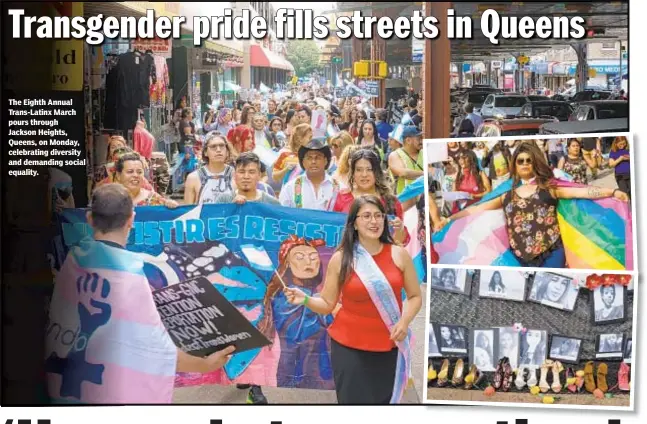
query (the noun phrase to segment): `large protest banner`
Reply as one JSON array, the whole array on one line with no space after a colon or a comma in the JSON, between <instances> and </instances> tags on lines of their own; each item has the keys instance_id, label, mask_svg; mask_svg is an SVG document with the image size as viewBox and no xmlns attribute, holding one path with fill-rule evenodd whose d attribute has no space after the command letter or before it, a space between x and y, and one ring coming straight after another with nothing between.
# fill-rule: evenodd
<instances>
[{"instance_id":1,"label":"large protest banner","mask_svg":"<svg viewBox=\"0 0 647 424\"><path fill-rule=\"evenodd\" d=\"M177 374L176 386L211 384L251 383L266 386L329 389L334 387L330 362L330 348L326 328L332 321L332 316L322 317L301 306L289 305L282 292L282 280L289 286L298 286L309 294L315 294L321 290L327 264L341 237L346 218L345 214L296 209L250 203L241 206L232 204L197 206L183 206L173 210L160 207L138 207L127 249L136 253L144 262L145 272L151 286L157 290L199 276L205 277L274 344L260 349L254 349L234 355L224 369L210 374ZM56 256L64 257L66 251L92 232L86 221L84 209L67 209L60 216L63 239Z\"/></svg>"}]
</instances>

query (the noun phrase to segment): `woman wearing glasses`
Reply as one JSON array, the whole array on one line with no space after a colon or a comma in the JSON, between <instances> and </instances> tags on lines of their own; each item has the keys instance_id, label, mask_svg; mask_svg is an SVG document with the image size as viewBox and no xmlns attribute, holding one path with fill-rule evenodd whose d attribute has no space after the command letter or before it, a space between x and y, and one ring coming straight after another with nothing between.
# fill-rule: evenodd
<instances>
[{"instance_id":1,"label":"woman wearing glasses","mask_svg":"<svg viewBox=\"0 0 647 424\"><path fill-rule=\"evenodd\" d=\"M405 249L395 245L388 230L387 215L382 201L377 196L361 196L356 199L351 206L341 243L329 262L322 292L317 296L310 297L298 288L285 288L284 293L288 302L294 305L302 305L319 314L326 315L332 313L341 301L341 306L328 330L331 340L331 360L338 404L377 404L398 403L407 384L411 352L409 344L409 326L421 307L420 287L412 259ZM403 308L402 294L403 288L406 294L407 301Z\"/></svg>"},{"instance_id":2,"label":"woman wearing glasses","mask_svg":"<svg viewBox=\"0 0 647 424\"><path fill-rule=\"evenodd\" d=\"M467 208L442 221L440 227L452 220L490 210L503 209L505 216L510 248L522 266L564 268L566 260L557 215L558 199L598 199L612 197L627 202L628 196L620 190L593 186L583 187L558 187L553 182L553 173L542 152L533 142L523 142L516 149L511 161L511 175L515 189L490 200Z\"/></svg>"}]
</instances>

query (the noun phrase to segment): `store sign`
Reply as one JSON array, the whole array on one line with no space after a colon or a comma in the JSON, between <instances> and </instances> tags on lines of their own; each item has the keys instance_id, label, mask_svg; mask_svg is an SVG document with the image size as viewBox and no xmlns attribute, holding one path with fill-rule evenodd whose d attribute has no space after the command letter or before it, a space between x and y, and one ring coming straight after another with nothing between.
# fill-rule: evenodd
<instances>
[{"instance_id":1,"label":"store sign","mask_svg":"<svg viewBox=\"0 0 647 424\"><path fill-rule=\"evenodd\" d=\"M149 50L156 54L162 55L171 54L172 48L172 39L162 39L157 37L152 39L146 39L138 38L132 42L133 49L137 49L144 52Z\"/></svg>"},{"instance_id":2,"label":"store sign","mask_svg":"<svg viewBox=\"0 0 647 424\"><path fill-rule=\"evenodd\" d=\"M53 43L52 84L52 90L57 91L81 91L83 88L83 68L84 46L83 40L69 39L57 40ZM54 6L54 16L83 16L83 2L56 2Z\"/></svg>"},{"instance_id":3,"label":"store sign","mask_svg":"<svg viewBox=\"0 0 647 424\"><path fill-rule=\"evenodd\" d=\"M379 82L377 81L372 80L369 80L365 81L365 86L363 87L360 86L366 93L367 94L372 97L378 97L380 92L379 87Z\"/></svg>"},{"instance_id":4,"label":"store sign","mask_svg":"<svg viewBox=\"0 0 647 424\"><path fill-rule=\"evenodd\" d=\"M502 67L502 61L491 61L491 65L492 69L498 69Z\"/></svg>"},{"instance_id":5,"label":"store sign","mask_svg":"<svg viewBox=\"0 0 647 424\"><path fill-rule=\"evenodd\" d=\"M215 53L211 53L211 52L206 51L202 53L202 65L205 66L209 66L213 67L217 66L218 61L217 56Z\"/></svg>"},{"instance_id":6,"label":"store sign","mask_svg":"<svg viewBox=\"0 0 647 424\"><path fill-rule=\"evenodd\" d=\"M412 62L415 63L422 63L423 61L424 47L424 40L413 38L412 43Z\"/></svg>"}]
</instances>

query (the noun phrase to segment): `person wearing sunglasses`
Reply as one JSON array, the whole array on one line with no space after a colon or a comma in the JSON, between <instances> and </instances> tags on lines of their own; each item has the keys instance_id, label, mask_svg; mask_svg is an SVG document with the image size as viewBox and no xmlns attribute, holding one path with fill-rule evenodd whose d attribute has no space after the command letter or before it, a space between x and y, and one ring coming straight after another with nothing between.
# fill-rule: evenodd
<instances>
[{"instance_id":1,"label":"person wearing sunglasses","mask_svg":"<svg viewBox=\"0 0 647 424\"><path fill-rule=\"evenodd\" d=\"M599 199L612 197L624 202L628 201L627 194L617 189L592 186L576 187L560 187L555 184L552 170L548 164L542 151L533 142L523 142L517 146L511 161L512 190L490 200L467 208L442 221L438 229L453 220L490 210L504 209L507 231L511 250L522 266L562 268L566 265L565 252L557 216L558 199Z\"/></svg>"},{"instance_id":2,"label":"person wearing sunglasses","mask_svg":"<svg viewBox=\"0 0 647 424\"><path fill-rule=\"evenodd\" d=\"M346 131L342 131L328 138L328 143L331 149L332 155L331 165L328 170L328 174L332 175L336 172L339 167L341 157L344 150L348 145L352 145L354 141L350 134Z\"/></svg>"},{"instance_id":3,"label":"person wearing sunglasses","mask_svg":"<svg viewBox=\"0 0 647 424\"><path fill-rule=\"evenodd\" d=\"M329 262L322 291L318 296L310 296L303 290L297 287L287 287L282 291L289 304L302 307L324 316L338 310L328 331L331 341L331 362L338 404L378 404L399 403L402 392L395 392L394 387L406 387L408 374L405 358L410 356L409 336L411 323L420 309L422 302L419 282L411 256L404 248L395 245L388 229L386 208L377 196L361 196L354 200L349 212L341 243ZM406 293L406 302L403 307L402 290ZM393 311L389 314L380 314L386 310Z\"/></svg>"}]
</instances>

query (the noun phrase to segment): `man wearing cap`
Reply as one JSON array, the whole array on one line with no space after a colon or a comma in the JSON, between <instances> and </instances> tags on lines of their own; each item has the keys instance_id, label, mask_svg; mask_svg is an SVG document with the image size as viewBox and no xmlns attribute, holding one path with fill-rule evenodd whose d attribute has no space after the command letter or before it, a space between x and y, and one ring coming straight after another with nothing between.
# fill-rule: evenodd
<instances>
[{"instance_id":1,"label":"man wearing cap","mask_svg":"<svg viewBox=\"0 0 647 424\"><path fill-rule=\"evenodd\" d=\"M282 188L279 198L281 205L288 207L329 211L333 208L339 188L338 183L326 172L331 162L332 153L324 137L319 137L311 140L307 145L300 147L298 152L299 164L306 172L291 181Z\"/></svg>"},{"instance_id":2,"label":"man wearing cap","mask_svg":"<svg viewBox=\"0 0 647 424\"><path fill-rule=\"evenodd\" d=\"M390 154L388 160L388 165L396 183L396 195L400 194L406 186L424 174L424 163L422 151L422 133L414 126L410 125L404 127L401 131L402 135L399 137L395 130L391 137L402 143L402 146Z\"/></svg>"}]
</instances>

